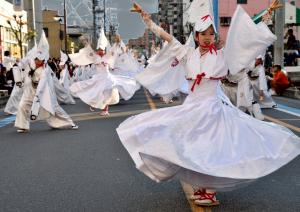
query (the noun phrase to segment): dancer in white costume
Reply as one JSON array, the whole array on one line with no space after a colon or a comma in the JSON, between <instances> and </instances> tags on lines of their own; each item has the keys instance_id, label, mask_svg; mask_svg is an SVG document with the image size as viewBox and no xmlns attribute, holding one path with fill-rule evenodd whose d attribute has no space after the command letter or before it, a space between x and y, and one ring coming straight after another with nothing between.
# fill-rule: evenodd
<instances>
[{"instance_id":1,"label":"dancer in white costume","mask_svg":"<svg viewBox=\"0 0 300 212\"><path fill-rule=\"evenodd\" d=\"M66 64L66 63L68 59L67 55L65 55L62 51L61 54L61 59L59 64L59 68L62 69L60 73L60 79L59 81L52 69L52 75L54 86L54 88L58 101L63 104L74 104L76 103L69 89L70 78L69 74L68 67Z\"/></svg>"},{"instance_id":2,"label":"dancer in white costume","mask_svg":"<svg viewBox=\"0 0 300 212\"><path fill-rule=\"evenodd\" d=\"M77 54L69 55L74 64L80 65L95 64L95 68L98 73L94 75L91 79L74 83L71 85L70 90L74 93L83 101L89 105L94 108L98 108L102 109L101 115L109 115L108 108L109 105L113 105L119 103L119 94L126 100L130 99L139 88L140 87L135 80L126 77L120 76L114 76L109 72L109 68L113 62L113 58L109 55L105 54L105 48L108 43L102 36L98 43L98 50L96 54L90 46L85 47L82 51Z\"/></svg>"},{"instance_id":3,"label":"dancer in white costume","mask_svg":"<svg viewBox=\"0 0 300 212\"><path fill-rule=\"evenodd\" d=\"M53 128L63 128L78 129L78 126L75 125L72 120L66 112L59 106L54 90L53 84L53 80L51 74L53 73L51 69L45 63L49 57L49 45L45 35L45 33L43 33L36 52L34 57L35 69L31 69L30 76L26 76L24 84L24 92L21 101L19 105L15 123L15 127L17 127L19 132L28 132L30 127L30 118L33 119L39 118L40 119L46 119L49 125Z\"/></svg>"},{"instance_id":4,"label":"dancer in white costume","mask_svg":"<svg viewBox=\"0 0 300 212\"><path fill-rule=\"evenodd\" d=\"M132 117L121 123L117 130L120 140L130 154L138 169L155 181L160 182L176 177L193 185L208 189L200 189L195 194L195 203L202 205L217 205L215 190L221 190L232 189L240 185L254 181L275 171L292 160L300 154L300 139L288 129L278 125L258 120L242 112L232 105L220 88L220 83L218 79L225 76L229 70L234 74L248 66L262 50L275 41L275 37L263 22L256 25L239 5L233 16L228 35L225 49L216 50L213 44L215 35L211 10L211 2L207 0L200 1L194 0L191 7L196 13L195 38L201 47L195 49L184 46L173 37L152 22L149 15L136 6L141 12L145 23L156 34L169 42L169 50L163 57L176 57L185 67L186 75L190 80L190 92L183 105L161 109L140 114ZM270 15L264 15L264 21Z\"/></svg>"},{"instance_id":5,"label":"dancer in white costume","mask_svg":"<svg viewBox=\"0 0 300 212\"><path fill-rule=\"evenodd\" d=\"M130 51L130 49L126 48L125 52L121 53L116 59L113 70L112 69L112 74L117 75L119 75L133 78L134 77L139 73L141 69L139 64Z\"/></svg>"},{"instance_id":6,"label":"dancer in white costume","mask_svg":"<svg viewBox=\"0 0 300 212\"><path fill-rule=\"evenodd\" d=\"M250 80L251 86L252 84L254 100L259 103L260 107L263 108L271 108L276 107L276 104L273 99L270 92L268 90L267 84L267 80L265 74L265 70L263 64L263 59L262 55L259 55L256 59L255 64L255 68L251 70L249 74Z\"/></svg>"},{"instance_id":7,"label":"dancer in white costume","mask_svg":"<svg viewBox=\"0 0 300 212\"><path fill-rule=\"evenodd\" d=\"M69 90L70 82L70 75L68 69L68 65L66 64L68 60L68 57L64 52L60 51L61 56L59 66L60 70L61 68L59 83L60 81L60 83L65 89Z\"/></svg>"},{"instance_id":8,"label":"dancer in white costume","mask_svg":"<svg viewBox=\"0 0 300 212\"><path fill-rule=\"evenodd\" d=\"M27 76L30 70L29 64L32 59L33 59L34 55L36 52L36 46L31 49L23 59L13 66L12 70L13 72L15 83L13 90L7 103L5 107L4 112L7 114L17 114L18 108L23 94L23 90L25 79Z\"/></svg>"}]
</instances>

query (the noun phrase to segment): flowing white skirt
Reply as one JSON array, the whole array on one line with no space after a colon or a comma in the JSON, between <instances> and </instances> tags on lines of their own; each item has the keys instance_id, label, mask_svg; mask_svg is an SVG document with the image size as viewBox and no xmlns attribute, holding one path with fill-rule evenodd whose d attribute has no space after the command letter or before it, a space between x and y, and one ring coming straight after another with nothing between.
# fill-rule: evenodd
<instances>
[{"instance_id":1,"label":"flowing white skirt","mask_svg":"<svg viewBox=\"0 0 300 212\"><path fill-rule=\"evenodd\" d=\"M21 88L15 85L13 89L9 99L5 107L4 112L8 114L16 114L18 110L18 107L22 97L23 93L23 88Z\"/></svg>"},{"instance_id":2,"label":"flowing white skirt","mask_svg":"<svg viewBox=\"0 0 300 212\"><path fill-rule=\"evenodd\" d=\"M258 120L242 112L230 103L229 99L224 95L216 81L204 81L190 94L182 105L152 111L131 117L119 125L117 132L121 141L133 159L138 169L152 179L158 182L168 180L175 177L194 185L221 190L231 189L272 173L296 157L300 152L300 139L289 130L279 125Z\"/></svg>"},{"instance_id":3,"label":"flowing white skirt","mask_svg":"<svg viewBox=\"0 0 300 212\"><path fill-rule=\"evenodd\" d=\"M122 76L115 76L107 72L102 71L104 72L94 75L91 79L73 83L70 88L71 92L75 94L83 101L87 104L93 107L103 109L108 105L113 105L118 103L120 98L119 93L123 99L127 100L131 98L134 94L140 87L134 79L128 77Z\"/></svg>"},{"instance_id":4,"label":"flowing white skirt","mask_svg":"<svg viewBox=\"0 0 300 212\"><path fill-rule=\"evenodd\" d=\"M57 99L60 103L67 104L76 104L75 100L74 99L69 90L68 90L60 84L58 79L54 76L53 79L54 87L57 98Z\"/></svg>"},{"instance_id":5,"label":"flowing white skirt","mask_svg":"<svg viewBox=\"0 0 300 212\"><path fill-rule=\"evenodd\" d=\"M136 91L140 89L141 87L141 86L134 78L126 76L117 75L113 75L114 83L115 81L115 86L118 90L120 95L124 100L128 100L132 98Z\"/></svg>"},{"instance_id":6,"label":"flowing white skirt","mask_svg":"<svg viewBox=\"0 0 300 212\"><path fill-rule=\"evenodd\" d=\"M118 91L114 86L114 82L112 78L105 72L94 75L91 79L90 79L73 83L70 88L71 92L75 94L83 101L87 104L95 108L98 108L103 109L108 105L113 105L118 103L119 101L119 95Z\"/></svg>"}]
</instances>

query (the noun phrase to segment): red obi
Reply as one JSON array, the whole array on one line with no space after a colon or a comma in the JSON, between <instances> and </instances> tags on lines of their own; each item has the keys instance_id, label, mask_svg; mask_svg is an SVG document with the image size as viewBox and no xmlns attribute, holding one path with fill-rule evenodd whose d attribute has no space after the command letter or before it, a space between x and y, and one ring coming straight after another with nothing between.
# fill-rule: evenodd
<instances>
[{"instance_id":1,"label":"red obi","mask_svg":"<svg viewBox=\"0 0 300 212\"><path fill-rule=\"evenodd\" d=\"M193 92L195 88L196 85L200 85L200 84L202 80L206 75L204 72L202 73L197 75L196 78L197 79L187 78L187 80L194 80L194 82L191 88L192 93ZM223 77L210 77L206 79L215 80L221 80L225 78Z\"/></svg>"}]
</instances>

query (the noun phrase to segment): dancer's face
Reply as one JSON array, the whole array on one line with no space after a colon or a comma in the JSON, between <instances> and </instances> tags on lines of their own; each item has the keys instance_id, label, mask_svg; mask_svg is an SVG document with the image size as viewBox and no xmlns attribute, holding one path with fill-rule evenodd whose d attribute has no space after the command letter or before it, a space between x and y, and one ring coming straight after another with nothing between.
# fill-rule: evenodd
<instances>
[{"instance_id":1,"label":"dancer's face","mask_svg":"<svg viewBox=\"0 0 300 212\"><path fill-rule=\"evenodd\" d=\"M206 46L210 45L214 43L215 35L215 34L214 30L212 26L211 26L204 31L202 32L197 32L196 35L196 39L199 45L202 46Z\"/></svg>"},{"instance_id":2,"label":"dancer's face","mask_svg":"<svg viewBox=\"0 0 300 212\"><path fill-rule=\"evenodd\" d=\"M98 49L97 52L98 55L102 57L103 56L105 55L105 50L101 49Z\"/></svg>"},{"instance_id":3,"label":"dancer's face","mask_svg":"<svg viewBox=\"0 0 300 212\"><path fill-rule=\"evenodd\" d=\"M39 60L38 58L34 58L36 59L34 60L36 68L38 68L44 65L44 60Z\"/></svg>"}]
</instances>

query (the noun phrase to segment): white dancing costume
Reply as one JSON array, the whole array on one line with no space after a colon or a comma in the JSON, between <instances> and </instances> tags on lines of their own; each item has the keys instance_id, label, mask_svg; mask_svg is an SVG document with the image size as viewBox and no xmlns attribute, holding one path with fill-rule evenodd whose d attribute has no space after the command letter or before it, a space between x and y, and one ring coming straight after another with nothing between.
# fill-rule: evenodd
<instances>
[{"instance_id":1,"label":"white dancing costume","mask_svg":"<svg viewBox=\"0 0 300 212\"><path fill-rule=\"evenodd\" d=\"M39 119L45 119L52 128L70 128L75 125L70 117L58 104L56 95L55 95L53 79L51 74L53 73L49 66L44 67L46 68L40 67L35 72L36 78L40 79L37 89L32 86L32 82L31 78L27 76L24 83L24 92L20 101L18 110L15 122L15 127L20 129L24 129L29 130L30 126L30 111L37 102L40 106L38 116Z\"/></svg>"},{"instance_id":2,"label":"white dancing costume","mask_svg":"<svg viewBox=\"0 0 300 212\"><path fill-rule=\"evenodd\" d=\"M123 76L116 76L112 75L109 71L109 64L110 57L106 55L98 58L97 64L95 67L98 73L93 75L91 79L86 80L74 83L72 85L70 88L71 92L75 94L83 101L87 104L93 107L103 109L108 105L113 105L118 103L120 98L119 95L126 100L130 99L134 94L140 87L134 79Z\"/></svg>"},{"instance_id":3,"label":"white dancing costume","mask_svg":"<svg viewBox=\"0 0 300 212\"><path fill-rule=\"evenodd\" d=\"M253 69L252 72L252 76L257 76L258 78L259 79L251 80L250 79L251 86L252 84L254 100L258 102L261 108L271 108L275 106L276 106L276 104L273 99L270 92L268 91L267 84L264 67L261 65L259 65ZM260 93L261 89L263 92L263 99L260 99Z\"/></svg>"},{"instance_id":4,"label":"white dancing costume","mask_svg":"<svg viewBox=\"0 0 300 212\"><path fill-rule=\"evenodd\" d=\"M300 139L289 130L279 125L258 120L244 113L232 105L221 89L218 78L226 76L229 69L234 74L248 65L265 47L273 42L276 38L263 23L255 25L250 18L239 6L233 18L231 27L235 27L229 33L226 47L231 49L212 51L200 57L199 49L187 48L174 39L169 44L169 56L175 56L185 67L186 77L194 79L188 82L191 90L183 105L155 110L131 117L119 125L117 131L121 141L133 159L138 169L152 179L158 182L168 180L175 177L196 186L221 190L232 189L238 186L269 174L286 164L300 154ZM252 48L242 49L247 46ZM240 55L240 50L245 51ZM263 33L260 31L264 27Z\"/></svg>"}]
</instances>

